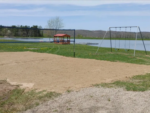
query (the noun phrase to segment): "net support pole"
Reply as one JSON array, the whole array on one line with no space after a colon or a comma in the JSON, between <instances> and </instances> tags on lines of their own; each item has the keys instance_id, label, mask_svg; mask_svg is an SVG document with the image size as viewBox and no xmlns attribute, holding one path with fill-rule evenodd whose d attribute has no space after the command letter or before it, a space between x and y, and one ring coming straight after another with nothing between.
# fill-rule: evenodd
<instances>
[{"instance_id":1,"label":"net support pole","mask_svg":"<svg viewBox=\"0 0 150 113\"><path fill-rule=\"evenodd\" d=\"M147 56L147 52L146 47L144 41L144 37L143 39L142 33L140 29L140 27L138 27L142 40L145 51L145 52Z\"/></svg>"},{"instance_id":2,"label":"net support pole","mask_svg":"<svg viewBox=\"0 0 150 113\"><path fill-rule=\"evenodd\" d=\"M138 26L137 28L135 40L135 44L134 51L134 57L135 57L136 45L138 33Z\"/></svg>"},{"instance_id":3,"label":"net support pole","mask_svg":"<svg viewBox=\"0 0 150 113\"><path fill-rule=\"evenodd\" d=\"M103 37L103 38L96 52L96 55L103 42L105 37L106 37L108 31L106 31L104 36Z\"/></svg>"},{"instance_id":4,"label":"net support pole","mask_svg":"<svg viewBox=\"0 0 150 113\"><path fill-rule=\"evenodd\" d=\"M73 46L74 50L74 58L75 56L75 28L74 31L74 48Z\"/></svg>"}]
</instances>

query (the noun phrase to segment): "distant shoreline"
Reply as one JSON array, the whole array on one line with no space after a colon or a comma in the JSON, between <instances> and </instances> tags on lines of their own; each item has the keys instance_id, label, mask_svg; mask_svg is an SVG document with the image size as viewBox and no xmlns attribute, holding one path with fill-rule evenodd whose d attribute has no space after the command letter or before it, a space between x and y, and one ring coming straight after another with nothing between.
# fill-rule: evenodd
<instances>
[{"instance_id":1,"label":"distant shoreline","mask_svg":"<svg viewBox=\"0 0 150 113\"><path fill-rule=\"evenodd\" d=\"M27 37L22 37L24 38L19 37L15 37L14 39L36 39L49 38L54 38L52 37L29 37L31 38ZM94 38L90 37L86 37L82 38L77 37L74 39L90 39L102 40L103 38L98 38L92 37ZM119 38L121 39L115 38L111 38L111 40L136 40L134 39L129 39L127 38L128 39L122 38L123 39ZM6 39L7 40L6 37L5 37L0 36L1 39ZM104 38L105 41L106 40L110 40L110 38ZM143 39L146 40L150 40L150 39ZM8 38L12 38L13 39L12 37L7 37ZM71 39L73 39L75 38L71 37ZM143 40L141 39L136 39L139 40Z\"/></svg>"}]
</instances>

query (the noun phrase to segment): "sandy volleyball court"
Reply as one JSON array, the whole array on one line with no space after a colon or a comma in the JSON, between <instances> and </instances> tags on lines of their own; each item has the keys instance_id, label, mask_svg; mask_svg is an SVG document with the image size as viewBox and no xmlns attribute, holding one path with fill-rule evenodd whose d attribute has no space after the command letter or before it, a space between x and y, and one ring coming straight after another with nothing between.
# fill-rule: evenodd
<instances>
[{"instance_id":1,"label":"sandy volleyball court","mask_svg":"<svg viewBox=\"0 0 150 113\"><path fill-rule=\"evenodd\" d=\"M136 75L150 73L150 66L133 64L116 62L103 61L97 60L87 59L73 58L44 53L24 52L1 52L0 55L0 80L8 79L7 80L12 83L23 83L24 86L27 86L39 89L45 89L51 91L61 92L65 92L67 90L78 90L82 88L91 86L93 84L105 82L109 82L117 80L123 80L129 77Z\"/></svg>"}]
</instances>

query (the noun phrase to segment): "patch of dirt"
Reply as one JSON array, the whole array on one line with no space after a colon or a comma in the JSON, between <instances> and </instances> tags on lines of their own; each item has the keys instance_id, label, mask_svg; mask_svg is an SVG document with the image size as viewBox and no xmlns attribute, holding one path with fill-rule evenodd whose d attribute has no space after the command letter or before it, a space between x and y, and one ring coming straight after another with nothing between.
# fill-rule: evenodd
<instances>
[{"instance_id":1,"label":"patch of dirt","mask_svg":"<svg viewBox=\"0 0 150 113\"><path fill-rule=\"evenodd\" d=\"M26 48L32 50L38 49L40 48Z\"/></svg>"},{"instance_id":2,"label":"patch of dirt","mask_svg":"<svg viewBox=\"0 0 150 113\"><path fill-rule=\"evenodd\" d=\"M62 93L67 91L68 90L72 90L76 91L86 87L88 87L94 84L98 84L107 82L111 82L117 80L124 80L127 78L137 75L143 75L147 73L150 73L150 66L148 65L142 65L126 63L116 62L104 61L89 59L74 58L61 56L50 54L45 53L23 52L0 52L0 80L9 80L10 83L15 83L15 85L19 84L33 88L41 90L55 91L56 92Z\"/></svg>"},{"instance_id":3,"label":"patch of dirt","mask_svg":"<svg viewBox=\"0 0 150 113\"><path fill-rule=\"evenodd\" d=\"M0 97L8 93L14 89L18 87L19 86L14 86L10 84L5 80L0 80Z\"/></svg>"},{"instance_id":4,"label":"patch of dirt","mask_svg":"<svg viewBox=\"0 0 150 113\"><path fill-rule=\"evenodd\" d=\"M150 57L150 55L145 55L148 57Z\"/></svg>"},{"instance_id":5,"label":"patch of dirt","mask_svg":"<svg viewBox=\"0 0 150 113\"><path fill-rule=\"evenodd\" d=\"M148 65L150 60L150 59L142 58L137 57L137 59L140 59L145 61L145 63L146 61Z\"/></svg>"}]
</instances>

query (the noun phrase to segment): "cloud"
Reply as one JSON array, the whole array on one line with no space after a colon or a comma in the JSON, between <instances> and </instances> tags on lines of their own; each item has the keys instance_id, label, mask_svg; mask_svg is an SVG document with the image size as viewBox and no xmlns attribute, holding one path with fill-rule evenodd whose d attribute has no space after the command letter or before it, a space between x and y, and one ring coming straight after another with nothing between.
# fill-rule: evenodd
<instances>
[{"instance_id":1,"label":"cloud","mask_svg":"<svg viewBox=\"0 0 150 113\"><path fill-rule=\"evenodd\" d=\"M36 9L30 9L26 10L12 9L2 9L0 10L0 14L3 14L1 13L5 14L10 13L8 14L13 13L35 13L40 11L44 11L44 8L38 8Z\"/></svg>"},{"instance_id":2,"label":"cloud","mask_svg":"<svg viewBox=\"0 0 150 113\"><path fill-rule=\"evenodd\" d=\"M5 16L40 16L40 12L41 14L44 10L45 12L44 8L37 8L33 9L22 10L18 9L1 9L0 12L0 16L4 17Z\"/></svg>"},{"instance_id":3,"label":"cloud","mask_svg":"<svg viewBox=\"0 0 150 113\"><path fill-rule=\"evenodd\" d=\"M128 3L141 4L150 4L150 0L0 0L0 4L8 4L23 5L31 4L34 5L69 5L84 6L95 6L107 4L124 4Z\"/></svg>"},{"instance_id":4,"label":"cloud","mask_svg":"<svg viewBox=\"0 0 150 113\"><path fill-rule=\"evenodd\" d=\"M61 16L59 17L68 16L92 16L96 17L109 16L150 16L150 12L149 10L135 11L108 11L100 10L102 11L94 10L95 11L87 10L81 10L65 11L50 9L42 8L24 9L26 10L17 9L13 8L15 9L1 9L0 12L0 16L4 17L5 16L20 16L37 17L50 17Z\"/></svg>"},{"instance_id":5,"label":"cloud","mask_svg":"<svg viewBox=\"0 0 150 113\"><path fill-rule=\"evenodd\" d=\"M146 11L148 10L144 11L112 11L108 12L110 11L106 12L104 13L107 13L108 15L115 16L150 16L150 11Z\"/></svg>"}]
</instances>

